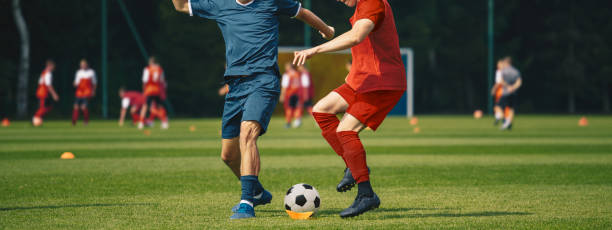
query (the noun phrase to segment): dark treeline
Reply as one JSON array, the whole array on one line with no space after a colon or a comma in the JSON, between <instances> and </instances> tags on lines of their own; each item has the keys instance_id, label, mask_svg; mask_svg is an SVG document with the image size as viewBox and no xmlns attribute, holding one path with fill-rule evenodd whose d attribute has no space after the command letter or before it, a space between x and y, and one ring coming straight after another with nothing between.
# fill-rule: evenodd
<instances>
[{"instance_id":1,"label":"dark treeline","mask_svg":"<svg viewBox=\"0 0 612 230\"><path fill-rule=\"evenodd\" d=\"M609 113L612 85L612 46L612 1L542 0L497 0L495 8L495 57L512 56L524 77L524 86L520 91L520 112L546 113L556 112L573 113ZM394 9L401 46L414 48L416 56L415 69L416 113L466 113L487 105L487 1L419 0L389 0ZM169 97L177 116L218 116L223 103L216 92L222 81L224 58L223 39L215 23L174 12L170 0L150 0L146 1L124 0L149 53L158 56L166 72L169 84ZM100 1L65 0L61 1L37 0L22 0L22 9L27 22L31 41L31 53L29 78L30 114L36 104L34 96L35 87L45 59L52 58L58 63L54 77L54 84L62 99L52 114L57 116L69 113L73 98L72 81L80 58L87 58L100 75L101 25ZM131 89L140 89L141 72L145 63L116 0L109 0L109 113L114 116L119 108L118 89L121 85ZM11 9L11 0L0 0L0 91L0 113L14 115L20 40ZM350 25L347 20L353 11L332 0L313 0L313 10L340 32L348 31ZM299 22L291 19L282 19L280 39L283 46L302 46L303 25ZM101 100L99 96L93 101L94 112L100 113ZM313 33L313 43L318 44L323 41Z\"/></svg>"}]
</instances>

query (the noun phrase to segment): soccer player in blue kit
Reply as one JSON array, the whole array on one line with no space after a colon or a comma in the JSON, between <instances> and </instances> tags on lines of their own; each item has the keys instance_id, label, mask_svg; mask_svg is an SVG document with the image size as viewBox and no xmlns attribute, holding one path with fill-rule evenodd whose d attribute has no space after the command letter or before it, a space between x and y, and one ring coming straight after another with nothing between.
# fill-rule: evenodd
<instances>
[{"instance_id":1,"label":"soccer player in blue kit","mask_svg":"<svg viewBox=\"0 0 612 230\"><path fill-rule=\"evenodd\" d=\"M280 77L278 65L279 21L279 15L294 17L305 22L319 31L325 39L333 38L335 30L310 11L301 7L300 3L294 0L172 0L177 11L217 21L225 41L227 68L224 76L229 88L225 101L222 123L222 150L221 157L236 176L240 178L242 189L241 202L232 208L233 214L230 218L235 219L251 218L255 217L254 206L270 203L272 196L269 192L265 190L259 181L260 162L259 153L256 142L259 136L265 133L274 109L278 102L280 91Z\"/></svg>"}]
</instances>

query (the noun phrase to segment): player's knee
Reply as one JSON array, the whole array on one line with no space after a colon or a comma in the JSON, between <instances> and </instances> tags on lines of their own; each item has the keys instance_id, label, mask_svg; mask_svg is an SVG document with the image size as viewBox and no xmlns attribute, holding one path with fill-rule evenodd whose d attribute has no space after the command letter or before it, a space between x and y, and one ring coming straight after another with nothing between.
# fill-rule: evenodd
<instances>
[{"instance_id":1,"label":"player's knee","mask_svg":"<svg viewBox=\"0 0 612 230\"><path fill-rule=\"evenodd\" d=\"M320 103L316 103L314 107L312 109L313 112L318 113L334 113L333 109L331 105L319 102Z\"/></svg>"},{"instance_id":2,"label":"player's knee","mask_svg":"<svg viewBox=\"0 0 612 230\"><path fill-rule=\"evenodd\" d=\"M243 141L247 141L245 142L255 141L259 136L261 132L261 127L258 122L254 121L245 121L241 123L240 140Z\"/></svg>"},{"instance_id":3,"label":"player's knee","mask_svg":"<svg viewBox=\"0 0 612 230\"><path fill-rule=\"evenodd\" d=\"M232 164L234 162L238 161L239 154L237 157L236 155L229 151L222 151L221 156L222 161L223 161L227 164Z\"/></svg>"}]
</instances>

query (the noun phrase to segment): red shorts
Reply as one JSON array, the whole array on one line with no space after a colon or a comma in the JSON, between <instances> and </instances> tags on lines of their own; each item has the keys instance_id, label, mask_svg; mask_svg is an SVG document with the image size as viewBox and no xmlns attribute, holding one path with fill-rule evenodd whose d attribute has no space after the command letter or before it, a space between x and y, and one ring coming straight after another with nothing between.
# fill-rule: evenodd
<instances>
[{"instance_id":1,"label":"red shorts","mask_svg":"<svg viewBox=\"0 0 612 230\"><path fill-rule=\"evenodd\" d=\"M366 92L367 93L358 93L351 88L348 84L344 84L334 90L337 93L345 99L349 105L349 106L346 112L356 118L362 123L373 130L375 130L379 127L386 117L388 113L392 110L402 97L405 91L386 90Z\"/></svg>"}]
</instances>

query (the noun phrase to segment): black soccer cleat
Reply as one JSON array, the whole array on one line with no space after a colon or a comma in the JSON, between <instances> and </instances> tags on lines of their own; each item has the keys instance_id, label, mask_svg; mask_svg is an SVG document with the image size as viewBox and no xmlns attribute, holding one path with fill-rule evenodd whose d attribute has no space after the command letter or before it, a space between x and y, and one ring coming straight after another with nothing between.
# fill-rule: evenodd
<instances>
[{"instance_id":1,"label":"black soccer cleat","mask_svg":"<svg viewBox=\"0 0 612 230\"><path fill-rule=\"evenodd\" d=\"M340 192L345 192L350 190L354 187L356 183L349 168L345 168L343 177L337 186L337 191Z\"/></svg>"},{"instance_id":2,"label":"black soccer cleat","mask_svg":"<svg viewBox=\"0 0 612 230\"><path fill-rule=\"evenodd\" d=\"M353 204L348 208L340 212L340 217L345 218L358 216L368 211L378 208L380 205L380 200L378 196L374 193L374 195L370 197L367 197L363 195L358 194Z\"/></svg>"}]
</instances>

